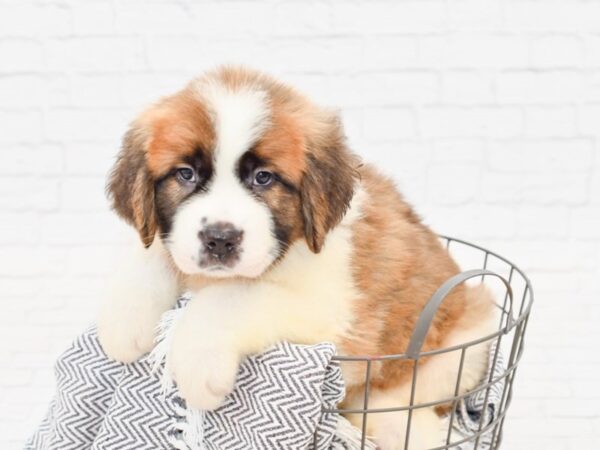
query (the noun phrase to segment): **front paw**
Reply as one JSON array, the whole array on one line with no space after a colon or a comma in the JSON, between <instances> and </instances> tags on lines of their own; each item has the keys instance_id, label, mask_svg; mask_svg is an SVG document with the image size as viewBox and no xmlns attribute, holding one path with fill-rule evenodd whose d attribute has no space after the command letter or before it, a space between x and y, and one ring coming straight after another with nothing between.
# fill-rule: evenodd
<instances>
[{"instance_id":1,"label":"front paw","mask_svg":"<svg viewBox=\"0 0 600 450\"><path fill-rule=\"evenodd\" d=\"M229 346L219 342L219 339L209 334L199 338L198 333L189 333L184 329L177 329L173 341L167 364L176 383L181 397L185 399L188 406L198 409L207 410L213 410L222 405L227 395L232 392L239 367L239 356Z\"/></svg>"},{"instance_id":2,"label":"front paw","mask_svg":"<svg viewBox=\"0 0 600 450\"><path fill-rule=\"evenodd\" d=\"M143 355L147 353L153 348L156 329L163 310L148 305L146 308L121 308L113 309L105 308L100 314L97 325L99 341L106 355L110 358L121 362L128 363L138 360Z\"/></svg>"}]
</instances>

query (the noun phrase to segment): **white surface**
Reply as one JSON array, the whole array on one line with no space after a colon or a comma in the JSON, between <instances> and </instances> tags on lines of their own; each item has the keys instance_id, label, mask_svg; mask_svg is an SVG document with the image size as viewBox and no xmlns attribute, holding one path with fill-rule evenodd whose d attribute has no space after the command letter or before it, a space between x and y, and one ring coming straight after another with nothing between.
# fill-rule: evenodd
<instances>
[{"instance_id":1,"label":"white surface","mask_svg":"<svg viewBox=\"0 0 600 450\"><path fill-rule=\"evenodd\" d=\"M516 383L514 404L507 419L505 449L579 449L600 447L600 353L598 349L600 300L600 1L455 0L383 1L135 1L101 0L42 2L0 0L0 349L0 448L19 448L43 414L53 388L52 360L93 317L97 290L111 266L110 253L118 244L121 225L108 209L103 193L104 179L128 121L149 102L178 88L196 73L222 62L241 62L270 71L301 88L325 104L341 106L352 148L394 175L403 191L436 230L482 243L519 263L532 278L537 300L528 332L526 352Z\"/></svg>"}]
</instances>

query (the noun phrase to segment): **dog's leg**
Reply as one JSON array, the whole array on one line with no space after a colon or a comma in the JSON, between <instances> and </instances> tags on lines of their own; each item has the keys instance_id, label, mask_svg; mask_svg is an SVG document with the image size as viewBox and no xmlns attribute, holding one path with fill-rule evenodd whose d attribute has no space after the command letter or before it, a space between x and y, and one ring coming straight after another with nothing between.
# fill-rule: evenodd
<instances>
[{"instance_id":1,"label":"dog's leg","mask_svg":"<svg viewBox=\"0 0 600 450\"><path fill-rule=\"evenodd\" d=\"M108 284L108 289L101 301L100 311L97 323L99 339L104 351L110 358L123 362L132 362L152 349L157 325L161 314L173 306L179 293L179 284L176 276L168 262L166 251L159 239L155 239L154 243L146 250L138 242L135 249L115 267L114 273Z\"/></svg>"},{"instance_id":2,"label":"dog's leg","mask_svg":"<svg viewBox=\"0 0 600 450\"><path fill-rule=\"evenodd\" d=\"M406 437L408 426L408 411L398 411L387 413L373 413L368 415L367 426L367 435L373 437L375 441L382 450L400 450L405 449ZM406 450L422 450L434 448L442 445L444 435L443 422L432 408L413 409L410 426L409 444ZM375 390L371 393L369 407L373 409L382 408L389 408L410 405L410 385L399 389L395 389L391 392ZM362 415L350 420L359 427Z\"/></svg>"},{"instance_id":3,"label":"dog's leg","mask_svg":"<svg viewBox=\"0 0 600 450\"><path fill-rule=\"evenodd\" d=\"M489 343L485 342L472 346L466 351L462 371L460 369L461 351L455 351L444 353L434 356L419 366L415 387L414 404L416 405L448 399L454 396L459 371L461 375L458 394L462 394L472 389L480 383L487 367ZM367 433L373 437L382 450L395 450L404 449L409 414L405 411L386 413L373 413L368 415L367 424ZM447 425L436 413L433 408L414 408L411 420L408 450L420 450L438 447L443 444L447 431ZM443 347L449 348L466 343L489 334L494 331L497 320L490 305L481 303L483 311L479 318L479 322L469 328L461 327L449 335ZM368 409L407 407L410 403L412 379L398 386L383 390L372 389ZM348 407L353 408L362 408L362 395L355 395ZM352 415L348 418L357 426L362 426L361 415ZM472 303L472 308L477 308L479 304Z\"/></svg>"},{"instance_id":4,"label":"dog's leg","mask_svg":"<svg viewBox=\"0 0 600 450\"><path fill-rule=\"evenodd\" d=\"M222 403L226 395L232 391L241 358L245 355L261 352L267 347L283 339L306 343L322 341L327 318L315 315L310 303L320 299L296 292L292 289L263 281L245 284L238 282L212 285L198 291L187 306L175 330L171 349L167 357L180 392L190 406L206 409L215 409Z\"/></svg>"}]
</instances>

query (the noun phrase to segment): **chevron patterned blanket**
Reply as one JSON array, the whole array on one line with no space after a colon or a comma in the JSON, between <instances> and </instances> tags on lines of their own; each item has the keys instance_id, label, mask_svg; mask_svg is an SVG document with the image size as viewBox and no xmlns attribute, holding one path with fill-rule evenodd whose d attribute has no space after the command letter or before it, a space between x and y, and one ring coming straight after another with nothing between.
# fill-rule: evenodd
<instances>
[{"instance_id":1,"label":"chevron patterned blanket","mask_svg":"<svg viewBox=\"0 0 600 450\"><path fill-rule=\"evenodd\" d=\"M303 346L283 343L255 357L249 358L242 364L234 392L217 411L204 413L186 409L174 388L163 393L160 374L153 371L151 361L143 360L127 365L106 359L99 344L95 328L91 328L80 336L59 359L56 366L58 392L43 423L27 444L26 449L95 450L179 448L186 449L312 449L315 432L318 449L356 449L336 434L337 418L333 415L321 415L321 407L334 407L345 394L339 366L330 360L335 352L333 345ZM203 429L197 430L192 424L204 423Z\"/></svg>"},{"instance_id":2,"label":"chevron patterned blanket","mask_svg":"<svg viewBox=\"0 0 600 450\"><path fill-rule=\"evenodd\" d=\"M93 326L77 338L68 350L59 357L56 365L57 393L43 422L25 446L25 450L83 450L151 449L166 448L189 450L243 449L322 449L345 450L360 448L360 432L341 416L321 413L323 408L334 408L344 397L344 386L339 365L332 358L335 354L334 346L326 343L310 346L297 345L284 342L259 355L249 357L242 363L234 391L217 411L207 412L187 409L176 388L161 369L160 341L157 346L158 350L147 358L131 364L124 364L110 360L104 354L98 341L96 330ZM479 423L479 414L486 414L486 423L493 419L501 393L493 391L490 395L485 406L480 394L461 403L457 409L453 434L459 438L471 434ZM161 324L161 337L165 342L171 325L180 309L166 313ZM489 448L488 439L483 438L478 448ZM377 446L367 441L365 450L374 450ZM467 449L473 446L465 444L456 448Z\"/></svg>"}]
</instances>

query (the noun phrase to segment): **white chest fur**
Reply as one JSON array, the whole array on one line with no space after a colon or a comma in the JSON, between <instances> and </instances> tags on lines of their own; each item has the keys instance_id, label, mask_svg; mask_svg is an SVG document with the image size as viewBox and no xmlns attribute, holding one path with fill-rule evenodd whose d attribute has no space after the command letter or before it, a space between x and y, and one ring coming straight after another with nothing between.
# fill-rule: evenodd
<instances>
[{"instance_id":1,"label":"white chest fur","mask_svg":"<svg viewBox=\"0 0 600 450\"><path fill-rule=\"evenodd\" d=\"M353 318L353 302L358 298L359 294L355 287L352 272L352 225L360 216L361 205L367 194L359 187L355 194L350 207L341 223L330 232L322 249L318 254L313 254L302 240L291 247L283 260L263 278L265 282L274 283L284 288L297 293L296 299L301 302L302 316L310 319L305 324L305 336L298 336L304 343L315 343L325 341L332 341L346 333Z\"/></svg>"}]
</instances>

